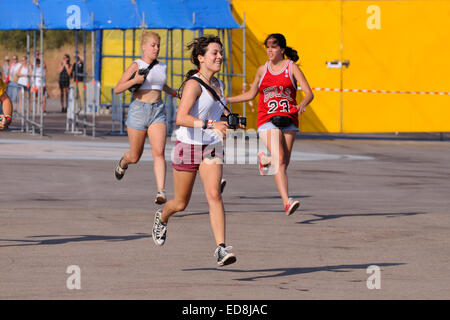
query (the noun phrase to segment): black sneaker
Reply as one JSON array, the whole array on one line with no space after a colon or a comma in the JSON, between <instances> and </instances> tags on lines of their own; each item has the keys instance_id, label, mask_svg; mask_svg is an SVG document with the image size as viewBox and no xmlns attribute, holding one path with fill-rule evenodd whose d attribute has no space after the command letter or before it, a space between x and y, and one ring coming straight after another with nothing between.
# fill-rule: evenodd
<instances>
[{"instance_id":1,"label":"black sneaker","mask_svg":"<svg viewBox=\"0 0 450 320\"><path fill-rule=\"evenodd\" d=\"M122 168L121 165L120 165L123 159L123 156L119 161L114 171L116 179L119 180L121 180L123 177L127 168Z\"/></svg>"},{"instance_id":2,"label":"black sneaker","mask_svg":"<svg viewBox=\"0 0 450 320\"><path fill-rule=\"evenodd\" d=\"M223 192L227 182L225 181L227 180L223 179L221 181L220 188L222 194Z\"/></svg>"},{"instance_id":3,"label":"black sneaker","mask_svg":"<svg viewBox=\"0 0 450 320\"><path fill-rule=\"evenodd\" d=\"M161 220L161 215L162 211L158 210L155 215L154 220L154 222L152 230L152 237L156 245L160 246L164 245L166 239L167 229L167 224L164 224Z\"/></svg>"},{"instance_id":4,"label":"black sneaker","mask_svg":"<svg viewBox=\"0 0 450 320\"><path fill-rule=\"evenodd\" d=\"M214 255L217 259L217 262L218 266L223 266L231 264L236 262L236 256L232 253L228 251L232 251L232 246L225 247L219 246L218 246L215 251Z\"/></svg>"}]
</instances>

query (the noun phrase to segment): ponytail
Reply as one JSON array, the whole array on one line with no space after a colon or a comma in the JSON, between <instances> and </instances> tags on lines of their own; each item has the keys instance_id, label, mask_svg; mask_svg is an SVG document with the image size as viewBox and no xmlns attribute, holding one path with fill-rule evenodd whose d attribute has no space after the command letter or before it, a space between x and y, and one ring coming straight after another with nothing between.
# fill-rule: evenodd
<instances>
[{"instance_id":1,"label":"ponytail","mask_svg":"<svg viewBox=\"0 0 450 320\"><path fill-rule=\"evenodd\" d=\"M198 73L198 69L193 69L189 70L186 74L186 79L187 79L191 77L195 74Z\"/></svg>"},{"instance_id":2,"label":"ponytail","mask_svg":"<svg viewBox=\"0 0 450 320\"><path fill-rule=\"evenodd\" d=\"M280 46L280 48L285 49L285 51L283 57L285 56L294 62L298 62L299 58L297 51L292 48L287 46L286 43L286 39L283 34L278 33L275 33L268 35L265 41L264 40L264 44L267 48L267 43L269 39L273 39L274 43Z\"/></svg>"},{"instance_id":3,"label":"ponytail","mask_svg":"<svg viewBox=\"0 0 450 320\"><path fill-rule=\"evenodd\" d=\"M299 59L299 57L297 51L290 47L286 47L285 49L284 56L285 54L288 58L289 59L293 61L293 62L297 62Z\"/></svg>"}]
</instances>

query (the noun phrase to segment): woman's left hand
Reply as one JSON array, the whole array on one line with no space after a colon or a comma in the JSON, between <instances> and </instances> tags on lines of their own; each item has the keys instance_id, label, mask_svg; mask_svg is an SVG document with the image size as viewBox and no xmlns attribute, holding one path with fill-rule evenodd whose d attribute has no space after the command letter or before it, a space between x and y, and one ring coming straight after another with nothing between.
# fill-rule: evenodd
<instances>
[{"instance_id":1,"label":"woman's left hand","mask_svg":"<svg viewBox=\"0 0 450 320\"><path fill-rule=\"evenodd\" d=\"M305 112L306 110L306 106L302 106L298 105L297 106L293 106L298 109L298 113L301 114Z\"/></svg>"}]
</instances>

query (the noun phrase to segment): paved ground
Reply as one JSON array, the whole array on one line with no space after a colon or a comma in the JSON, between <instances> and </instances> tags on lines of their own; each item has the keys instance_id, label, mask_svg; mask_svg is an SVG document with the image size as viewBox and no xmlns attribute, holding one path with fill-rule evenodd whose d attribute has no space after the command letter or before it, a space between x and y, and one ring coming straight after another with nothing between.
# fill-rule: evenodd
<instances>
[{"instance_id":1,"label":"paved ground","mask_svg":"<svg viewBox=\"0 0 450 320\"><path fill-rule=\"evenodd\" d=\"M448 141L432 141L319 138L297 139L289 171L291 195L302 202L300 209L290 217L284 216L279 195L272 178L259 176L255 164L225 165L225 176L228 182L224 195L227 218L227 242L233 246L238 259L236 264L218 269L213 258L214 244L209 222L206 202L201 184L197 180L190 206L170 220L167 244L157 248L150 237L153 213L159 207L153 203L155 189L150 150L146 149L142 162L128 170L124 179L119 182L112 177L115 164L127 147L127 137L101 135L97 138L58 133L64 115L50 112L45 118L54 125L43 138L28 133L0 132L0 198L0 299L289 299L450 299L450 269L450 145ZM65 271L74 264L81 270L80 289L68 290L66 281L74 279ZM380 289L368 289L368 267L374 265L380 268ZM172 172L168 166L167 192L172 196ZM104 132L111 128L106 115L103 122ZM168 139L168 160L173 142Z\"/></svg>"}]
</instances>

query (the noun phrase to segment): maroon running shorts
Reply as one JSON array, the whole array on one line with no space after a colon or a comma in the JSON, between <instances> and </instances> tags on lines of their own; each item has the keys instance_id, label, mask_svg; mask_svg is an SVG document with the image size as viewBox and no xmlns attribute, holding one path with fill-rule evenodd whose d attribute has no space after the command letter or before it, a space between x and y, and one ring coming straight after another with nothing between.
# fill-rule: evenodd
<instances>
[{"instance_id":1,"label":"maroon running shorts","mask_svg":"<svg viewBox=\"0 0 450 320\"><path fill-rule=\"evenodd\" d=\"M223 144L220 142L212 144L206 145L197 145L184 143L177 140L175 145L172 162L172 167L179 171L188 171L192 172L198 170L201 163L204 159L217 159L221 161L217 163L223 164L223 150Z\"/></svg>"}]
</instances>

